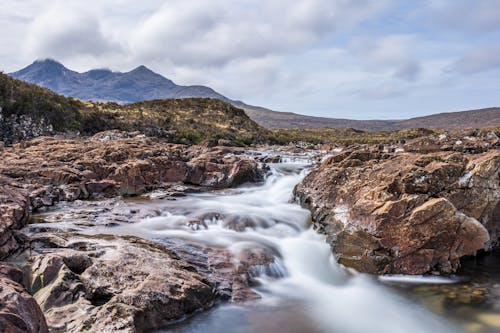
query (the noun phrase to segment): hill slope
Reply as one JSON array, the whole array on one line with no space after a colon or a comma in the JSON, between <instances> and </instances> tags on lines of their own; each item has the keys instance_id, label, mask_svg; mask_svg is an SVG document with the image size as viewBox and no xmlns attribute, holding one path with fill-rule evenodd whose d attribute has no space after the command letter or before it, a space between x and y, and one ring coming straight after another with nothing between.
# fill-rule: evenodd
<instances>
[{"instance_id":1,"label":"hill slope","mask_svg":"<svg viewBox=\"0 0 500 333\"><path fill-rule=\"evenodd\" d=\"M224 140L225 144L241 145L260 142L265 142L271 138L269 131L256 124L241 110L228 103L216 99L200 98L165 100L155 100L125 105L114 103L85 102L59 95L47 89L15 79L0 73L0 141L11 143L38 136L66 132L78 132L89 136L100 131L114 129L132 131L140 131L149 135L166 138L175 142L198 143L204 140Z\"/></svg>"},{"instance_id":2,"label":"hill slope","mask_svg":"<svg viewBox=\"0 0 500 333\"><path fill-rule=\"evenodd\" d=\"M496 127L500 126L500 108L497 107L493 108L489 108L457 112L440 113L422 117L412 118L407 120L397 121L395 129L418 128L424 128L443 127L447 129L476 128L481 128Z\"/></svg>"},{"instance_id":3,"label":"hill slope","mask_svg":"<svg viewBox=\"0 0 500 333\"><path fill-rule=\"evenodd\" d=\"M129 103L147 100L170 98L178 99L192 97L213 98L228 102L239 108L244 109L250 118L262 126L270 129L281 128L313 128L317 127L344 128L351 128L367 131L388 131L415 128L445 128L449 129L500 126L500 108L494 108L461 112L446 113L403 120L356 120L316 117L287 112L277 112L261 107L248 105L240 101L232 100L206 86L180 86L143 66L138 67L130 72L123 73L102 69L93 70L83 73L79 73L68 69L61 64L53 60L40 60L19 71L9 74L13 77L48 88L61 94L86 100L105 101L112 101L124 103Z\"/></svg>"}]
</instances>

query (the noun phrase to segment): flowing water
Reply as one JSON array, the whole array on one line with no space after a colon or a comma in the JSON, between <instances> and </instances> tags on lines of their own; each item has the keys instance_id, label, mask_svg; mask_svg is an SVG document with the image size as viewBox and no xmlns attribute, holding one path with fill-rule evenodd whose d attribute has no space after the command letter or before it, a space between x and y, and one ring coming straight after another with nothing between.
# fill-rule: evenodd
<instances>
[{"instance_id":1,"label":"flowing water","mask_svg":"<svg viewBox=\"0 0 500 333\"><path fill-rule=\"evenodd\" d=\"M429 306L429 291L446 285L461 281L457 279L439 278L429 279L419 278L409 281L407 277L389 277L382 280L369 275L356 273L337 264L323 236L316 233L310 228L310 213L292 201L292 189L306 174L308 161L291 161L271 165L271 173L263 185L199 194L193 194L173 200L151 200L133 203L134 207L149 206L158 210L158 216L140 219L136 222L110 227L93 227L91 232L135 235L159 241L173 237L205 242L215 246L226 248L236 254L244 248L262 247L271 250L274 255L274 262L269 265L255 267L254 272L261 284L255 288L262 298L247 304L235 305L231 304L219 305L211 310L165 328L159 332L194 333L206 333L227 332L231 333L312 332L364 333L435 332L463 332L464 323L459 321L460 316L440 314ZM190 224L194 218L203 220L203 224Z\"/></svg>"}]
</instances>

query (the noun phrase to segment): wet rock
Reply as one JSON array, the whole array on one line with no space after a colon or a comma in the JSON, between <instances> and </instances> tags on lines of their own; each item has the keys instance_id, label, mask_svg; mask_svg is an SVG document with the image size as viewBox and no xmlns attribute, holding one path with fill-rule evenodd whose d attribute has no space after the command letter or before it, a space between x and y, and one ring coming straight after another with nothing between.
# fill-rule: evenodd
<instances>
[{"instance_id":1,"label":"wet rock","mask_svg":"<svg viewBox=\"0 0 500 333\"><path fill-rule=\"evenodd\" d=\"M28 193L24 190L20 184L9 178L0 175L0 260L5 258L20 246L16 237L14 230L18 229L24 225L27 219L29 210L30 203Z\"/></svg>"},{"instance_id":2,"label":"wet rock","mask_svg":"<svg viewBox=\"0 0 500 333\"><path fill-rule=\"evenodd\" d=\"M375 149L356 147L332 156L315 169L296 187L295 192L303 205L311 209L315 227L326 234L333 251L339 262L360 271L381 274L387 273L420 274L435 272L444 273L454 273L459 266L461 257L474 254L477 250L489 248L498 243L499 222L496 217L500 200L499 182L500 154L497 149L478 155L473 155L454 152L441 152L425 154L405 153L391 154L379 152Z\"/></svg>"},{"instance_id":3,"label":"wet rock","mask_svg":"<svg viewBox=\"0 0 500 333\"><path fill-rule=\"evenodd\" d=\"M12 333L46 333L48 330L44 316L39 306L33 297L26 291L22 285L23 274L22 271L15 267L1 262L0 267L0 331Z\"/></svg>"},{"instance_id":4,"label":"wet rock","mask_svg":"<svg viewBox=\"0 0 500 333\"><path fill-rule=\"evenodd\" d=\"M184 182L202 186L208 186L218 188L224 188L237 186L249 182L256 182L263 181L265 173L267 169L262 163L258 163L254 160L249 158L243 158L237 155L232 151L227 148L222 149L218 148L215 150L202 152L196 157L190 160L187 164L187 173Z\"/></svg>"},{"instance_id":5,"label":"wet rock","mask_svg":"<svg viewBox=\"0 0 500 333\"><path fill-rule=\"evenodd\" d=\"M203 244L196 243L183 240L170 239L163 241L168 248L173 250L176 255L193 266L199 273L205 276L215 287L216 292L222 300L228 300L239 303L258 299L261 297L251 289L256 283L252 274L254 266L267 264L273 260L269 252L266 252L267 256L262 254L265 250L259 248L251 249L244 249L242 253L234 254L225 249L207 246ZM261 253L260 256L255 253Z\"/></svg>"},{"instance_id":6,"label":"wet rock","mask_svg":"<svg viewBox=\"0 0 500 333\"><path fill-rule=\"evenodd\" d=\"M208 246L204 244L170 238L160 244L133 237L122 237L107 235L88 236L84 235L59 233L46 233L32 236L32 250L36 255L29 259L29 278L26 284L35 297L44 313L51 332L142 332L161 327L170 322L211 306L218 300L230 300L234 302L242 302L260 298L251 288L255 283L252 274L254 267L269 264L274 260L270 250L258 248L243 248L236 256L225 249Z\"/></svg>"},{"instance_id":7,"label":"wet rock","mask_svg":"<svg viewBox=\"0 0 500 333\"><path fill-rule=\"evenodd\" d=\"M34 237L35 251L42 249L47 254L32 257L30 268L31 277L29 285L45 314L49 326L52 332L102 332L106 331L141 332L160 327L173 320L179 319L196 311L209 308L218 297L214 290L215 286L186 261L180 260L178 256L166 247L134 237L92 236L61 234L55 235L47 234Z\"/></svg>"}]
</instances>

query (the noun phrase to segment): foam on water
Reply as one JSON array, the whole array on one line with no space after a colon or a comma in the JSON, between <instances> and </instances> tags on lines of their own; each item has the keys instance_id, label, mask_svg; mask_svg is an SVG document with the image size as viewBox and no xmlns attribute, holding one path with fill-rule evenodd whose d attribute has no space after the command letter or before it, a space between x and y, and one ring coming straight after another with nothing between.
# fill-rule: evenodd
<instances>
[{"instance_id":1,"label":"foam on water","mask_svg":"<svg viewBox=\"0 0 500 333\"><path fill-rule=\"evenodd\" d=\"M265 184L220 192L195 194L172 201L167 200L154 202L155 207L161 207L160 216L144 219L139 222L111 228L94 228L85 232L135 235L151 239L162 239L172 237L191 239L225 247L236 254L244 248L262 246L271 249L276 255L273 263L254 267L253 273L262 283L258 290L263 298L258 304L266 309L263 314L274 311L283 317L283 309L292 309L287 318L280 326L279 332L296 332L298 327L293 318L301 318L301 325L310 332L366 333L371 332L399 333L460 332L459 328L428 311L420 305L398 295L376 278L363 274L354 273L335 262L330 249L323 236L313 231L310 226L310 213L292 201L293 187L306 175L305 164L294 159L292 164L275 164ZM248 326L248 319L236 319L262 315L262 308L223 308L212 315L228 314L223 311L233 311L239 315L224 326L226 332L273 332L265 322ZM211 320L208 314L204 322L187 323L176 328L175 332L192 332L215 333L220 327L218 319ZM227 220L250 224L238 231L228 229ZM380 278L385 281L412 282L414 278L398 276ZM202 219L203 223L195 228L190 224L193 219ZM433 278L434 283L446 283L449 281Z\"/></svg>"}]
</instances>

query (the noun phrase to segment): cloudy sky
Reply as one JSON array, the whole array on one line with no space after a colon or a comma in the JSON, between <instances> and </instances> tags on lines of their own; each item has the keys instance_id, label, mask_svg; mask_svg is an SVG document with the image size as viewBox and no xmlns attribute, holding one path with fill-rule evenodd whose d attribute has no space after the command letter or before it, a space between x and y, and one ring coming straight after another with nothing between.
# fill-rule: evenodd
<instances>
[{"instance_id":1,"label":"cloudy sky","mask_svg":"<svg viewBox=\"0 0 500 333\"><path fill-rule=\"evenodd\" d=\"M108 68L118 71L127 71L142 64L180 84L205 84L231 98L277 110L324 116L362 119L385 118L398 118L500 105L500 0L251 0L60 0L3 0L0 15L0 70L11 72L26 66L36 59L54 58L73 70L84 71L94 68Z\"/></svg>"}]
</instances>

